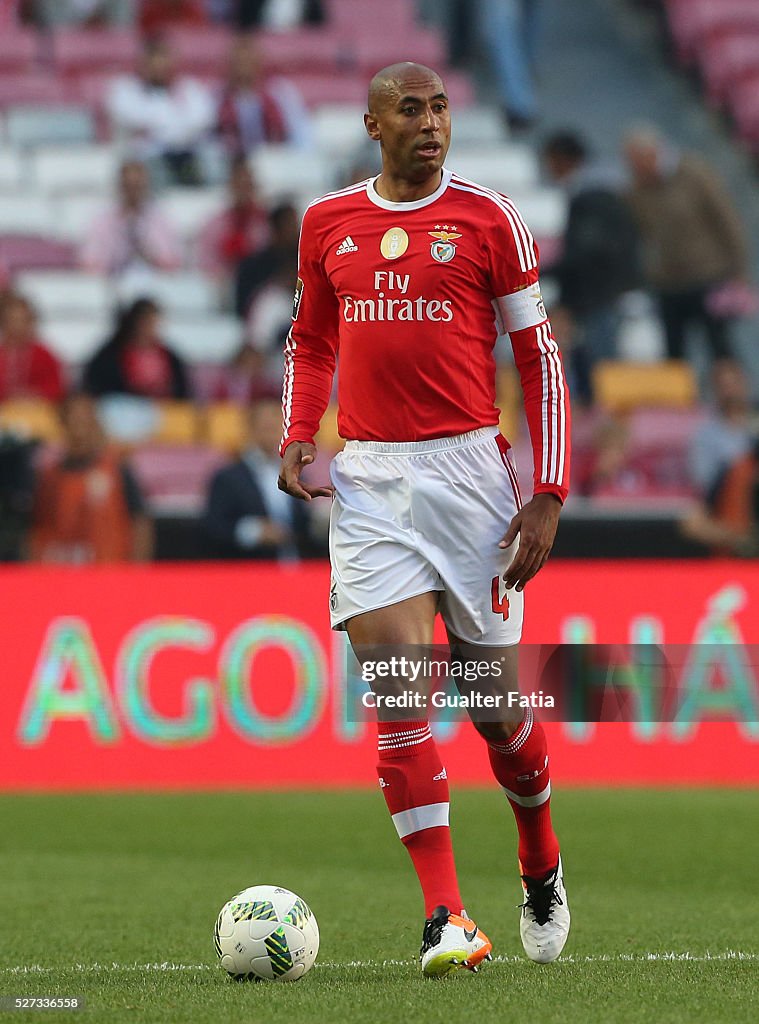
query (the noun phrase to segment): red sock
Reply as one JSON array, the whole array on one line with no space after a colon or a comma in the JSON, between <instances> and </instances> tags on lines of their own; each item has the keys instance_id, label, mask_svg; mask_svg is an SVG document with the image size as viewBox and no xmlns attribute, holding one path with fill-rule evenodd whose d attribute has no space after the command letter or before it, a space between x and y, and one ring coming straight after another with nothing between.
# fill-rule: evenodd
<instances>
[{"instance_id":1,"label":"red sock","mask_svg":"<svg viewBox=\"0 0 759 1024\"><path fill-rule=\"evenodd\" d=\"M523 874L540 879L557 865L559 854L559 844L551 823L550 808L550 783L546 737L541 724L534 719L532 711L528 708L525 718L508 742L504 744L488 743L491 766L496 779L505 791L515 815L519 836L518 854Z\"/></svg>"},{"instance_id":2,"label":"red sock","mask_svg":"<svg viewBox=\"0 0 759 1024\"><path fill-rule=\"evenodd\" d=\"M437 905L445 905L453 914L460 914L462 909L449 828L449 791L446 773L430 731L428 721L378 722L379 761L377 769L383 794L400 838L410 854L423 891L426 916L430 916Z\"/></svg>"}]
</instances>

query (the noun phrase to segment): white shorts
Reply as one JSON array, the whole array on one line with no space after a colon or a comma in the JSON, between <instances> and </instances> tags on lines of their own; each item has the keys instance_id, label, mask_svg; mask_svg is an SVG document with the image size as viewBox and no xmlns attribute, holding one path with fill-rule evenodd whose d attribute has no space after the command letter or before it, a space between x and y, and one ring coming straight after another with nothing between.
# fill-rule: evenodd
<instances>
[{"instance_id":1,"label":"white shorts","mask_svg":"<svg viewBox=\"0 0 759 1024\"><path fill-rule=\"evenodd\" d=\"M439 610L450 632L467 643L498 646L516 644L522 635L523 593L505 589L502 576L514 556L517 542L505 551L497 546L521 504L515 467L497 427L488 427L461 435L421 442L393 443L350 441L331 463L331 478L335 491L330 522L330 553L332 568L330 607L332 627L340 630L351 617L433 591L441 592Z\"/></svg>"}]
</instances>

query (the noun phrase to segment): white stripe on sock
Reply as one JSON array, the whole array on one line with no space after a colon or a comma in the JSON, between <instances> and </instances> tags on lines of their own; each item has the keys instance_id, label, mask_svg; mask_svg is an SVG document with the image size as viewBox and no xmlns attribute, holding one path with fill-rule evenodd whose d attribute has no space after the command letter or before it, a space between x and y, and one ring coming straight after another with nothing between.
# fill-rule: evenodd
<instances>
[{"instance_id":1,"label":"white stripe on sock","mask_svg":"<svg viewBox=\"0 0 759 1024\"><path fill-rule=\"evenodd\" d=\"M449 802L445 801L412 808L398 812L391 817L401 840L411 834L430 828L449 825Z\"/></svg>"},{"instance_id":2,"label":"white stripe on sock","mask_svg":"<svg viewBox=\"0 0 759 1024\"><path fill-rule=\"evenodd\" d=\"M522 807L536 807L541 805L547 801L551 794L550 780L544 790L533 796L524 796L517 794L505 787L502 787L508 798Z\"/></svg>"}]
</instances>

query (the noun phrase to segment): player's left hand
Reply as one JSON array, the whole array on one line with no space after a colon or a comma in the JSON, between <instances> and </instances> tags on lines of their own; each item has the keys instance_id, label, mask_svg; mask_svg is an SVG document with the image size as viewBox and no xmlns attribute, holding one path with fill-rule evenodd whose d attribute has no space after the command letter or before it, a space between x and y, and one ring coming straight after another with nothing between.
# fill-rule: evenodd
<instances>
[{"instance_id":1,"label":"player's left hand","mask_svg":"<svg viewBox=\"0 0 759 1024\"><path fill-rule=\"evenodd\" d=\"M546 562L553 546L562 505L558 498L548 493L541 493L536 495L515 515L498 547L506 549L519 537L519 544L516 555L503 577L507 587L522 591L529 580L533 578Z\"/></svg>"}]
</instances>

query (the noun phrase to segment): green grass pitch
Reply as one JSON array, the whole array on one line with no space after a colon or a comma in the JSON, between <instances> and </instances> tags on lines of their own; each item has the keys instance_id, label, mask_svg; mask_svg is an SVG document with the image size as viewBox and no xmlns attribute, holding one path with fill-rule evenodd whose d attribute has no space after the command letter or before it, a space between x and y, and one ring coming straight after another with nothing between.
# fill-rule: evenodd
<instances>
[{"instance_id":1,"label":"green grass pitch","mask_svg":"<svg viewBox=\"0 0 759 1024\"><path fill-rule=\"evenodd\" d=\"M378 792L255 793L0 797L0 907L0 995L85 996L88 1006L72 1018L84 1022L284 1022L288 1024L418 1022L539 1022L543 1024L707 1024L757 1021L759 998L759 921L756 880L759 860L759 795L754 791L559 790L554 801L554 816L562 841L574 929L562 960L544 968L524 961L519 944L514 824L507 803L494 790L454 790L452 803L454 837L466 907L493 941L497 962L437 983L423 979L416 962L423 916L415 879ZM282 883L307 899L321 926L321 949L316 968L295 984L236 984L216 967L211 932L220 905L240 888L260 882ZM71 1019L67 1011L24 1012L22 1020Z\"/></svg>"}]
</instances>

